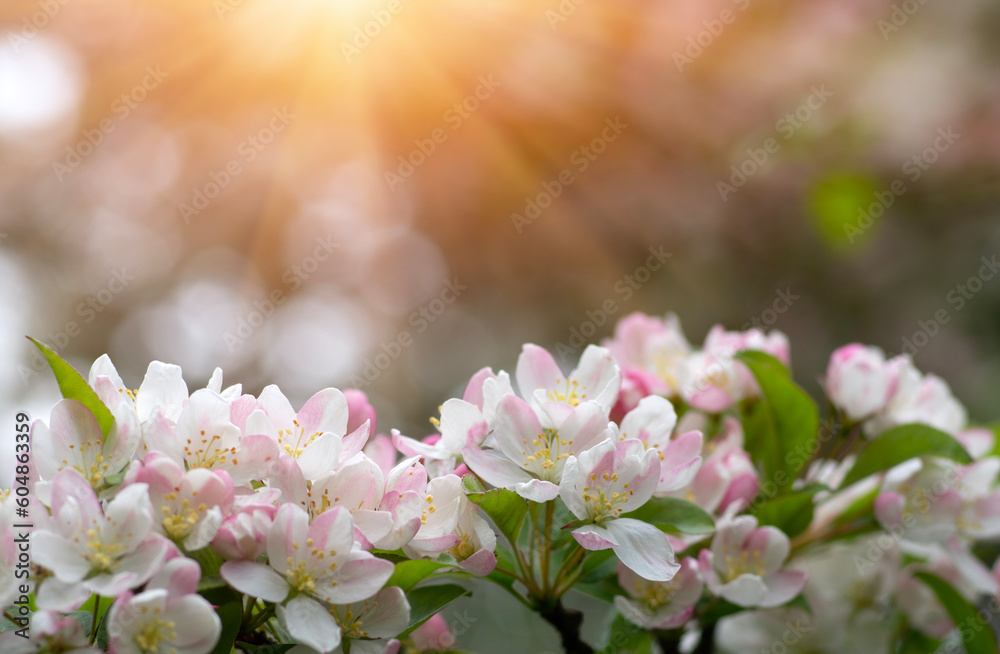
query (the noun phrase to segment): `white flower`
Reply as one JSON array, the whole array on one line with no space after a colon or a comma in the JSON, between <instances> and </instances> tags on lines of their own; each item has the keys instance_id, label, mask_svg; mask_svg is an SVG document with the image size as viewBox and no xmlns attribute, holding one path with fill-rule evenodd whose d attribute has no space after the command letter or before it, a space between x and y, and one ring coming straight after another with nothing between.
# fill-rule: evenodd
<instances>
[{"instance_id":1,"label":"white flower","mask_svg":"<svg viewBox=\"0 0 1000 654\"><path fill-rule=\"evenodd\" d=\"M143 484L133 484L118 492L104 511L91 486L75 471L65 470L54 479L52 490L52 506L53 518L48 528L35 530L31 537L33 560L54 573L56 584L49 578L43 582L37 596L39 607L63 610L74 608L92 592L107 597L114 597L149 580L162 564L168 552L168 543L153 531L153 513L147 486Z\"/></svg>"},{"instance_id":2,"label":"white flower","mask_svg":"<svg viewBox=\"0 0 1000 654\"><path fill-rule=\"evenodd\" d=\"M136 595L128 592L113 604L108 615L109 649L117 654L145 654L164 652L172 654L206 654L213 650L220 637L222 627L220 619L207 601L196 593L201 571L198 564L189 559L177 558L168 562L149 583L144 591Z\"/></svg>"}]
</instances>

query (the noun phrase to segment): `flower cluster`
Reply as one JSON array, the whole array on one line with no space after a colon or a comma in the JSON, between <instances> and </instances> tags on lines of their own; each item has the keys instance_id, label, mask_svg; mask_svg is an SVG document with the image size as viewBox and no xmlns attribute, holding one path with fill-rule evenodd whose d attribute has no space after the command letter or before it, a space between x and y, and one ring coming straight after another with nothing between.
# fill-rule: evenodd
<instances>
[{"instance_id":1,"label":"flower cluster","mask_svg":"<svg viewBox=\"0 0 1000 654\"><path fill-rule=\"evenodd\" d=\"M825 420L808 394L791 380L789 342L780 332L710 330L701 349L689 345L676 319L633 314L623 319L603 346L590 345L569 373L544 348L525 344L512 375L485 368L472 375L461 398L446 399L430 435L380 434L375 410L361 391L324 388L296 409L277 386L267 386L257 396L223 385L219 369L205 387L190 391L178 366L153 361L137 391L128 388L107 356L96 360L88 377L61 384L66 396L31 427L30 494L32 573L27 583L37 609L30 621L16 614L5 619L4 651L210 652L222 647L293 643L309 651L373 654L448 649L455 642L439 610L482 580L495 582L557 626L568 651L590 651L562 614L561 597L572 588L602 598L665 650L708 638L724 651L766 649L776 625L803 624L787 651L853 651L852 631L889 647L895 638L943 639L954 627L955 604L1000 595L1000 586L975 545L1000 538L1000 467L991 430L968 426L966 413L940 378L919 373L905 356L889 360L876 348L853 344L835 351L821 388L829 403ZM13 494L0 500L1 604L12 606L24 589L12 573L18 556ZM60 383L77 373L59 365Z\"/></svg>"}]
</instances>

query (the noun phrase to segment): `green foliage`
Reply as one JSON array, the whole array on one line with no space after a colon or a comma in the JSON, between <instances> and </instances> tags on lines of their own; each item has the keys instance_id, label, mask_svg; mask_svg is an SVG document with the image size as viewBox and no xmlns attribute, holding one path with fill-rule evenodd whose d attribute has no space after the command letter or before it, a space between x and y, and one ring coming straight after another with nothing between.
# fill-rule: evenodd
<instances>
[{"instance_id":1,"label":"green foliage","mask_svg":"<svg viewBox=\"0 0 1000 654\"><path fill-rule=\"evenodd\" d=\"M410 590L420 582L429 576L435 571L447 565L440 562L429 560L408 560L396 564L394 572L386 584L386 586L398 586L405 592Z\"/></svg>"},{"instance_id":2,"label":"green foliage","mask_svg":"<svg viewBox=\"0 0 1000 654\"><path fill-rule=\"evenodd\" d=\"M416 588L407 593L407 599L411 607L410 623L407 629L401 636L407 635L453 601L467 594L471 594L469 590L454 584L443 584L439 585L433 585Z\"/></svg>"},{"instance_id":3,"label":"green foliage","mask_svg":"<svg viewBox=\"0 0 1000 654\"><path fill-rule=\"evenodd\" d=\"M653 650L654 641L652 635L649 631L631 623L622 616L616 613L612 621L605 639L605 646L600 650L600 654L650 654Z\"/></svg>"},{"instance_id":4,"label":"green foliage","mask_svg":"<svg viewBox=\"0 0 1000 654\"><path fill-rule=\"evenodd\" d=\"M975 607L966 600L949 584L940 578L928 572L917 572L914 576L926 584L935 594L958 629L967 654L997 654L997 645L995 637L986 617L981 616Z\"/></svg>"},{"instance_id":5,"label":"green foliage","mask_svg":"<svg viewBox=\"0 0 1000 654\"><path fill-rule=\"evenodd\" d=\"M927 456L934 456L953 460L959 463L966 464L971 462L971 458L959 442L950 435L927 425L919 424L910 424L901 426L888 430L869 442L859 455L854 465L847 474L842 484L844 488L870 475L887 470L910 459Z\"/></svg>"},{"instance_id":6,"label":"green foliage","mask_svg":"<svg viewBox=\"0 0 1000 654\"><path fill-rule=\"evenodd\" d=\"M465 475L463 479L463 488L466 492L468 499L479 507L495 524L503 536L507 538L510 543L515 544L528 510L527 502L514 492L506 489L495 489L487 491L475 490L482 486L473 475Z\"/></svg>"},{"instance_id":7,"label":"green foliage","mask_svg":"<svg viewBox=\"0 0 1000 654\"><path fill-rule=\"evenodd\" d=\"M785 367L774 357L758 351L744 351L736 354L736 358L750 368L761 389L762 399L753 405L744 421L747 450L760 468L764 479L773 483L779 491L789 488L807 461L815 443L819 424L818 408L808 394L791 380Z\"/></svg>"},{"instance_id":8,"label":"green foliage","mask_svg":"<svg viewBox=\"0 0 1000 654\"><path fill-rule=\"evenodd\" d=\"M806 530L812 521L814 512L813 492L793 493L773 498L757 507L753 512L761 526L774 526L784 532L789 538L793 538Z\"/></svg>"},{"instance_id":9,"label":"green foliage","mask_svg":"<svg viewBox=\"0 0 1000 654\"><path fill-rule=\"evenodd\" d=\"M240 629L243 611L243 604L241 596L236 599L217 606L215 610L221 620L222 630L219 640L211 654L230 654Z\"/></svg>"},{"instance_id":10,"label":"green foliage","mask_svg":"<svg viewBox=\"0 0 1000 654\"><path fill-rule=\"evenodd\" d=\"M653 498L637 510L622 515L621 517L631 518L643 521L653 525L664 531L674 531L694 535L704 535L714 533L715 525L711 516L697 505L688 501L675 498L666 497L664 498Z\"/></svg>"},{"instance_id":11,"label":"green foliage","mask_svg":"<svg viewBox=\"0 0 1000 654\"><path fill-rule=\"evenodd\" d=\"M103 434L106 440L114 422L114 417L87 382L78 372L49 347L35 339L28 337L31 342L35 344L42 353L52 369L63 397L81 402L92 412L99 424Z\"/></svg>"}]
</instances>

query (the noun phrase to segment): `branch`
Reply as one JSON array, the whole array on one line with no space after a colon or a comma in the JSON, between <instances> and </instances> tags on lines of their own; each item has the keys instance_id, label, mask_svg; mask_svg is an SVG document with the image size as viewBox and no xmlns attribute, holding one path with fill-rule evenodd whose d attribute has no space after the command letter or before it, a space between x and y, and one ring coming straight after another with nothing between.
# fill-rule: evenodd
<instances>
[{"instance_id":1,"label":"branch","mask_svg":"<svg viewBox=\"0 0 1000 654\"><path fill-rule=\"evenodd\" d=\"M566 609L559 600L551 607L541 611L542 617L556 628L560 635L563 648L566 654L594 654L594 649L580 638L580 630L583 619L582 613L573 609Z\"/></svg>"}]
</instances>

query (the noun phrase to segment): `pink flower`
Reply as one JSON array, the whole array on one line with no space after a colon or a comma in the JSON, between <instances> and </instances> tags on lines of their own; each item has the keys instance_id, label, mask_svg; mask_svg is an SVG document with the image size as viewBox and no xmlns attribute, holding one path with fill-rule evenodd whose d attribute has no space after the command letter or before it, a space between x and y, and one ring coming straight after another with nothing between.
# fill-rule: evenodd
<instances>
[{"instance_id":1,"label":"pink flower","mask_svg":"<svg viewBox=\"0 0 1000 654\"><path fill-rule=\"evenodd\" d=\"M313 395L296 413L287 399L275 385L265 387L258 399L259 408L247 418L246 433L264 434L277 442L281 454L295 458L306 480L314 480L334 469L341 462L351 458L360 451L368 440L370 424L367 420L351 433L347 432L349 413L348 403L343 393L335 388L327 388Z\"/></svg>"},{"instance_id":2,"label":"pink flower","mask_svg":"<svg viewBox=\"0 0 1000 654\"><path fill-rule=\"evenodd\" d=\"M699 559L699 568L712 593L742 607L773 607L786 603L802 591L807 581L806 573L798 570L782 569L790 550L789 538L777 528L768 526L758 528L756 518L747 514L720 520L710 549L702 550Z\"/></svg>"},{"instance_id":3,"label":"pink flower","mask_svg":"<svg viewBox=\"0 0 1000 654\"><path fill-rule=\"evenodd\" d=\"M39 419L34 422L31 431L34 454L32 459L41 478L50 482L63 469L73 469L85 478L96 491L103 495L110 493L112 485L107 479L124 471L137 447L140 438L137 421L130 427L126 417L135 411L120 411L121 423L117 419L106 441L97 420L88 408L76 400L64 399L55 404L52 410L49 427ZM41 499L48 499L51 483L41 482L35 487Z\"/></svg>"},{"instance_id":4,"label":"pink flower","mask_svg":"<svg viewBox=\"0 0 1000 654\"><path fill-rule=\"evenodd\" d=\"M456 638L451 632L441 613L436 613L423 624L416 628L410 635L411 643L414 649L420 652L431 651L443 651L452 649L456 642Z\"/></svg>"},{"instance_id":5,"label":"pink flower","mask_svg":"<svg viewBox=\"0 0 1000 654\"><path fill-rule=\"evenodd\" d=\"M615 596L614 603L619 612L631 622L646 629L671 629L681 627L693 616L695 605L701 597L704 584L698 574L697 562L691 558L685 558L680 564L680 568L675 576L668 582L650 581L636 574L626 566L620 564L618 568L618 582L622 589L626 591L627 596Z\"/></svg>"},{"instance_id":6,"label":"pink flower","mask_svg":"<svg viewBox=\"0 0 1000 654\"><path fill-rule=\"evenodd\" d=\"M145 583L161 566L168 552L168 543L153 531L154 521L147 485L133 484L120 490L103 510L91 486L76 471L66 470L57 475L52 486L52 511L54 518L47 528L35 530L31 537L33 560L51 571L55 577L42 582L37 599L40 607L61 610L75 608L92 593L113 597Z\"/></svg>"},{"instance_id":7,"label":"pink flower","mask_svg":"<svg viewBox=\"0 0 1000 654\"><path fill-rule=\"evenodd\" d=\"M866 434L875 435L894 427L912 423L926 424L951 434L955 434L965 429L967 422L966 409L954 398L947 384L934 374L921 375L907 356L898 356L886 363L889 387L886 404L866 425Z\"/></svg>"},{"instance_id":8,"label":"pink flower","mask_svg":"<svg viewBox=\"0 0 1000 654\"><path fill-rule=\"evenodd\" d=\"M308 513L297 504L284 504L278 511L268 536L268 564L248 560L228 561L221 567L220 574L236 590L270 602L281 603L279 617L293 637L319 651L330 651L339 645L341 637L340 627L321 602L343 604L361 601L376 594L392 574L394 567L391 562L378 558L355 547L353 522L349 511L341 507L335 507L319 515L310 526Z\"/></svg>"},{"instance_id":9,"label":"pink flower","mask_svg":"<svg viewBox=\"0 0 1000 654\"><path fill-rule=\"evenodd\" d=\"M363 453L374 461L386 476L396 463L397 451L393 445L391 438L384 434L378 434L373 437L371 437L363 449Z\"/></svg>"},{"instance_id":10,"label":"pink flower","mask_svg":"<svg viewBox=\"0 0 1000 654\"><path fill-rule=\"evenodd\" d=\"M568 458L595 445L607 437L608 416L598 403L585 401L574 407L559 403L545 402L539 410L544 423L529 404L515 395L506 395L499 408L494 433L497 449L485 451L473 446L467 446L461 451L466 465L485 481L495 486L512 489L527 499L538 502L550 501L558 495L563 468Z\"/></svg>"},{"instance_id":11,"label":"pink flower","mask_svg":"<svg viewBox=\"0 0 1000 654\"><path fill-rule=\"evenodd\" d=\"M668 314L664 320L637 312L628 315L617 323L613 339L605 340L603 344L622 367L624 380L619 402L624 402L623 410L631 410L631 397L636 401L649 394L678 395L680 388L683 363L692 349L682 331L676 315Z\"/></svg>"},{"instance_id":12,"label":"pink flower","mask_svg":"<svg viewBox=\"0 0 1000 654\"><path fill-rule=\"evenodd\" d=\"M214 471L198 468L186 471L170 457L157 452L147 454L142 464L135 463L126 475L125 484L142 483L147 485L155 519L154 525L156 530L188 551L194 551L206 546L212 541L224 518L230 514L234 499L234 488L228 473L224 471Z\"/></svg>"},{"instance_id":13,"label":"pink flower","mask_svg":"<svg viewBox=\"0 0 1000 654\"><path fill-rule=\"evenodd\" d=\"M621 382L621 374L617 364L606 348L591 345L586 348L577 367L569 375L565 375L548 351L535 345L525 344L518 360L515 377L522 397L537 406L547 402L553 402L575 407L588 400L596 402L607 416L616 400Z\"/></svg>"},{"instance_id":14,"label":"pink flower","mask_svg":"<svg viewBox=\"0 0 1000 654\"><path fill-rule=\"evenodd\" d=\"M836 350L831 356L826 374L825 384L826 392L833 405L842 410L849 420L856 422L865 419L883 408L888 397L889 381L884 354L878 348L852 343Z\"/></svg>"},{"instance_id":15,"label":"pink flower","mask_svg":"<svg viewBox=\"0 0 1000 654\"><path fill-rule=\"evenodd\" d=\"M88 635L80 622L71 617L64 617L55 611L41 610L31 614L30 627L30 640L17 636L13 630L0 634L0 646L5 654L45 654L49 653L72 654L100 654L101 650L90 645Z\"/></svg>"},{"instance_id":16,"label":"pink flower","mask_svg":"<svg viewBox=\"0 0 1000 654\"><path fill-rule=\"evenodd\" d=\"M675 492L674 496L680 497L696 503L707 511L720 513L735 502L748 503L757 493L759 486L757 472L749 455L743 448L743 433L741 424L734 418L728 417L723 420L723 432L705 444L703 453L707 455L701 467L687 490Z\"/></svg>"},{"instance_id":17,"label":"pink flower","mask_svg":"<svg viewBox=\"0 0 1000 654\"><path fill-rule=\"evenodd\" d=\"M954 534L973 539L989 539L1000 535L1000 490L997 486L997 477L1000 472L1000 458L988 457L966 466L958 466L951 462L935 459L915 460L890 471L875 502L875 516L885 528L914 542L942 542Z\"/></svg>"},{"instance_id":18,"label":"pink flower","mask_svg":"<svg viewBox=\"0 0 1000 654\"><path fill-rule=\"evenodd\" d=\"M347 404L348 414L348 420L345 433L349 434L355 432L367 422L369 423L369 433L377 433L377 415L375 409L369 401L366 394L363 391L355 389L348 389L343 391L343 394Z\"/></svg>"},{"instance_id":19,"label":"pink flower","mask_svg":"<svg viewBox=\"0 0 1000 654\"><path fill-rule=\"evenodd\" d=\"M621 422L620 432L617 427L611 426L612 432L619 431L618 440L633 438L642 441L647 448L655 450L660 457L660 478L656 490L656 494L663 494L681 489L689 485L701 467L702 434L698 431L692 431L671 439L671 435L676 423L676 414L671 401L659 396L649 396L640 401L637 407L624 416Z\"/></svg>"},{"instance_id":20,"label":"pink flower","mask_svg":"<svg viewBox=\"0 0 1000 654\"><path fill-rule=\"evenodd\" d=\"M195 391L184 405L174 425L164 414L154 412L144 432L149 450L162 452L186 469L201 468L227 471L235 486L242 486L265 476L272 463L278 457L278 448L274 440L263 434L242 434L240 428L231 422L231 403L219 394L209 389Z\"/></svg>"},{"instance_id":21,"label":"pink flower","mask_svg":"<svg viewBox=\"0 0 1000 654\"><path fill-rule=\"evenodd\" d=\"M207 654L213 650L220 637L222 628L221 622L209 602L196 593L201 571L198 564L189 559L175 558L164 565L163 569L151 580L144 591L136 595L128 591L111 606L108 616L109 651L115 654L145 654L149 652L169 652L179 654Z\"/></svg>"},{"instance_id":22,"label":"pink flower","mask_svg":"<svg viewBox=\"0 0 1000 654\"><path fill-rule=\"evenodd\" d=\"M446 401L441 408L441 420L435 422L440 431L440 438L418 441L400 434L397 430L393 430L393 443L400 452L407 456L421 456L426 460L429 467L433 464L432 473L444 474L454 469L459 462L463 448L468 446L479 447L486 438L489 431L489 425L484 415L475 405L463 400L453 398Z\"/></svg>"},{"instance_id":23,"label":"pink flower","mask_svg":"<svg viewBox=\"0 0 1000 654\"><path fill-rule=\"evenodd\" d=\"M615 441L609 439L592 448L568 458L560 487L560 496L573 514L586 523L574 529L571 534L583 548L590 550L613 549L623 564L644 578L655 581L669 581L679 570L667 535L655 527L642 521L621 516L640 507L651 498L660 477L658 453L654 450L647 450L641 441L634 439Z\"/></svg>"}]
</instances>

